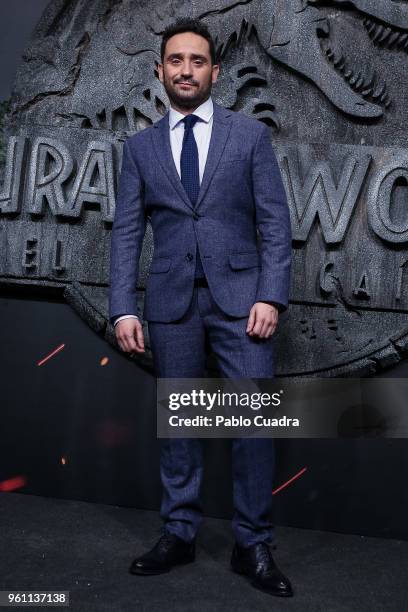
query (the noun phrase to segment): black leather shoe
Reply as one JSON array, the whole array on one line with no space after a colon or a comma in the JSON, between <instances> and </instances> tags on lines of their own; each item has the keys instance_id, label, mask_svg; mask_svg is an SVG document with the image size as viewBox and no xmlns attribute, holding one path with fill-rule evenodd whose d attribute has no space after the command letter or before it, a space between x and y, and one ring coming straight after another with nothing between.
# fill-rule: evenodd
<instances>
[{"instance_id":1,"label":"black leather shoe","mask_svg":"<svg viewBox=\"0 0 408 612\"><path fill-rule=\"evenodd\" d=\"M134 560L129 569L130 573L136 575L151 575L164 573L169 571L175 565L186 564L195 561L195 540L188 542L172 533L165 531L153 548L148 552Z\"/></svg>"},{"instance_id":2,"label":"black leather shoe","mask_svg":"<svg viewBox=\"0 0 408 612\"><path fill-rule=\"evenodd\" d=\"M260 542L249 547L242 547L237 544L233 548L231 560L231 567L234 572L248 576L251 580L251 584L256 588L273 595L288 597L293 596L293 592L291 584L288 578L279 570L274 561L268 544L264 542Z\"/></svg>"}]
</instances>

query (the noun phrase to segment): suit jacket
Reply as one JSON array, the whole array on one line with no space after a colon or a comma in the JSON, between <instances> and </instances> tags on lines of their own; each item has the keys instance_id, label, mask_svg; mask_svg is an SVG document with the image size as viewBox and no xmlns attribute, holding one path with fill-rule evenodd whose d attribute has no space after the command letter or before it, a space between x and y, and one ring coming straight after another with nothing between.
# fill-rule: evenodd
<instances>
[{"instance_id":1,"label":"suit jacket","mask_svg":"<svg viewBox=\"0 0 408 612\"><path fill-rule=\"evenodd\" d=\"M158 122L128 138L124 143L122 165L111 240L109 316L112 323L117 316L124 314L137 314L137 294L139 263L147 216L153 227L154 251L145 291L143 318L149 321L168 322L179 319L187 310L193 294L196 249L197 245L213 299L226 314L238 317L248 316L251 306L258 301L273 301L281 311L287 309L291 266L291 234L289 210L280 172L267 127L264 123L223 107L214 102L213 126L206 164L196 205L192 204L180 180L171 152L168 113Z\"/></svg>"}]
</instances>

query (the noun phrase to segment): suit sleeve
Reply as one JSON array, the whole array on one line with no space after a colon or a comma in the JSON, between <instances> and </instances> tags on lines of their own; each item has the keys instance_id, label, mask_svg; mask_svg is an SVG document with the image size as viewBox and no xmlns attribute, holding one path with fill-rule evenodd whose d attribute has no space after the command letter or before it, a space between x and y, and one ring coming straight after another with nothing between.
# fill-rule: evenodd
<instances>
[{"instance_id":1,"label":"suit sleeve","mask_svg":"<svg viewBox=\"0 0 408 612\"><path fill-rule=\"evenodd\" d=\"M139 263L146 226L146 219L143 201L143 183L136 163L133 158L128 139L124 144L122 162L115 214L111 236L110 279L109 308L109 319L113 325L117 316L127 314L137 314L137 291Z\"/></svg>"},{"instance_id":2,"label":"suit sleeve","mask_svg":"<svg viewBox=\"0 0 408 612\"><path fill-rule=\"evenodd\" d=\"M252 169L253 193L256 210L256 225L261 238L260 247L261 265L256 296L256 301L273 302L281 312L285 311L288 306L292 257L290 217L286 194L277 160L271 143L267 126L263 124L254 149Z\"/></svg>"},{"instance_id":3,"label":"suit sleeve","mask_svg":"<svg viewBox=\"0 0 408 612\"><path fill-rule=\"evenodd\" d=\"M131 314L127 314L123 315L113 318L113 325L116 326L116 324L120 321L124 319L131 318L135 318L139 320L139 318L137 315Z\"/></svg>"}]
</instances>

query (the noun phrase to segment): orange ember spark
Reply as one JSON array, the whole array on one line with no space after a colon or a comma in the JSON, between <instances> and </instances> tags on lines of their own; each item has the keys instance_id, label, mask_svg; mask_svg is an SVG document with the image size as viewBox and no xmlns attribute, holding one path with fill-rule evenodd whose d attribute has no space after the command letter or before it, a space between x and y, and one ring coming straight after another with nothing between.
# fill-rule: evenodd
<instances>
[{"instance_id":1,"label":"orange ember spark","mask_svg":"<svg viewBox=\"0 0 408 612\"><path fill-rule=\"evenodd\" d=\"M290 484L295 480L301 476L301 475L308 469L305 467L300 470L300 471L287 481L281 485L281 486L274 490L272 492L273 495L277 493L286 487Z\"/></svg>"},{"instance_id":2,"label":"orange ember spark","mask_svg":"<svg viewBox=\"0 0 408 612\"><path fill-rule=\"evenodd\" d=\"M5 492L12 491L14 490L25 486L27 482L27 480L25 476L17 476L0 482L0 491Z\"/></svg>"},{"instance_id":3,"label":"orange ember spark","mask_svg":"<svg viewBox=\"0 0 408 612\"><path fill-rule=\"evenodd\" d=\"M49 359L54 356L54 355L65 347L65 345L64 343L60 345L53 351L48 355L37 363L38 366L40 366L44 363Z\"/></svg>"}]
</instances>

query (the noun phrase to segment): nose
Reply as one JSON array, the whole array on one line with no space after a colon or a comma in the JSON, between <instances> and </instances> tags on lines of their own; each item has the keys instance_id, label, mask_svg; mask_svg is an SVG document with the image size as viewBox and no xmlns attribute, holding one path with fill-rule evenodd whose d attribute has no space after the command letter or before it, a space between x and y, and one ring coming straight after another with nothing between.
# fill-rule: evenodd
<instances>
[{"instance_id":1,"label":"nose","mask_svg":"<svg viewBox=\"0 0 408 612\"><path fill-rule=\"evenodd\" d=\"M183 78L192 76L192 69L191 64L189 61L185 61L183 64L181 73Z\"/></svg>"}]
</instances>

